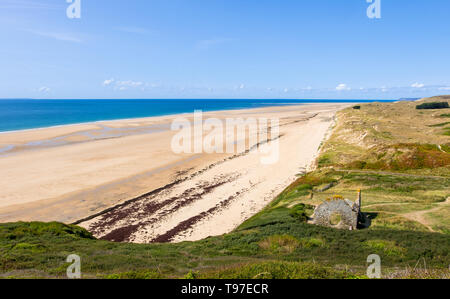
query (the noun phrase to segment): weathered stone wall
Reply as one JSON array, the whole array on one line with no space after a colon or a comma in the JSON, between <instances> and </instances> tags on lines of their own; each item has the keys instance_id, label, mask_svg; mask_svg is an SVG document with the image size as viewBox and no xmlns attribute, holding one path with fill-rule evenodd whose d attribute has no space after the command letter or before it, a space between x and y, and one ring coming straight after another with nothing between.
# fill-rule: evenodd
<instances>
[{"instance_id":1,"label":"weathered stone wall","mask_svg":"<svg viewBox=\"0 0 450 299\"><path fill-rule=\"evenodd\" d=\"M358 222L359 207L349 200L343 199L335 200L326 201L320 205L316 208L313 217L313 223L319 225L333 227L343 229L356 230ZM333 218L340 219L340 223L332 223Z\"/></svg>"}]
</instances>

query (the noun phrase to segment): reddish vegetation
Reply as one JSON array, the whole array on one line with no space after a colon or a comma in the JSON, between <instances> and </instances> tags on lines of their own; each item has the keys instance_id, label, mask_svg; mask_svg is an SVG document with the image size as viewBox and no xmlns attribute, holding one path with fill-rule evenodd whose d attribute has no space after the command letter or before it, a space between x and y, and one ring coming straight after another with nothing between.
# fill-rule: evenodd
<instances>
[{"instance_id":1,"label":"reddish vegetation","mask_svg":"<svg viewBox=\"0 0 450 299\"><path fill-rule=\"evenodd\" d=\"M180 223L172 229L163 234L158 236L151 241L153 243L160 243L171 242L175 236L191 228L197 223L221 209L222 209L229 205L234 198L234 196L230 196L227 200L223 201L214 207L205 212L203 212L196 216L190 218Z\"/></svg>"},{"instance_id":2,"label":"reddish vegetation","mask_svg":"<svg viewBox=\"0 0 450 299\"><path fill-rule=\"evenodd\" d=\"M139 225L130 225L128 226L122 227L112 231L106 235L99 239L104 240L106 240L116 242L122 242L127 241L128 237L135 231L139 228Z\"/></svg>"},{"instance_id":3,"label":"reddish vegetation","mask_svg":"<svg viewBox=\"0 0 450 299\"><path fill-rule=\"evenodd\" d=\"M345 168L352 169L392 170L422 169L444 167L450 165L450 153L440 149L436 145L422 144L397 144L392 146L379 148L371 151L371 152L364 161L359 160L347 164Z\"/></svg>"},{"instance_id":4,"label":"reddish vegetation","mask_svg":"<svg viewBox=\"0 0 450 299\"><path fill-rule=\"evenodd\" d=\"M114 229L100 239L111 241L120 242L130 241L130 237L136 232L143 228L155 223L159 220L200 199L211 191L236 178L226 178L213 182L205 182L195 188L191 188L186 190L181 194L157 203L157 197L165 192L169 192L173 186L158 191L149 195L143 196L124 205L122 205L110 210L101 216L99 220L91 225L90 230L98 234L102 234L121 221L125 222L124 226ZM172 238L179 233L188 229L201 220L220 209L229 204L234 197L232 197L220 203L215 207L183 222L156 239L165 241L157 241L162 242L171 241Z\"/></svg>"}]
</instances>

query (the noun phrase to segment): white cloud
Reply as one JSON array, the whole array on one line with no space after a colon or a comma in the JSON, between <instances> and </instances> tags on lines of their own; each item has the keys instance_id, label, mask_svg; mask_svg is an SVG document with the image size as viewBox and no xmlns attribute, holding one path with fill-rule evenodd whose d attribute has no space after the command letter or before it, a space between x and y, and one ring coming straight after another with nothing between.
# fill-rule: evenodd
<instances>
[{"instance_id":1,"label":"white cloud","mask_svg":"<svg viewBox=\"0 0 450 299\"><path fill-rule=\"evenodd\" d=\"M239 87L239 89L245 89L245 84L241 84Z\"/></svg>"},{"instance_id":2,"label":"white cloud","mask_svg":"<svg viewBox=\"0 0 450 299\"><path fill-rule=\"evenodd\" d=\"M103 84L104 86L108 86L112 84L114 81L114 79L108 79L104 81Z\"/></svg>"},{"instance_id":3,"label":"white cloud","mask_svg":"<svg viewBox=\"0 0 450 299\"><path fill-rule=\"evenodd\" d=\"M336 90L341 91L348 91L352 89L345 84L339 84L336 88Z\"/></svg>"},{"instance_id":4,"label":"white cloud","mask_svg":"<svg viewBox=\"0 0 450 299\"><path fill-rule=\"evenodd\" d=\"M425 84L416 82L417 83L414 83L410 86L413 88L421 88L425 87Z\"/></svg>"},{"instance_id":5,"label":"white cloud","mask_svg":"<svg viewBox=\"0 0 450 299\"><path fill-rule=\"evenodd\" d=\"M46 87L47 86L43 86L39 88L38 91L42 93L46 93L50 92L50 88Z\"/></svg>"},{"instance_id":6,"label":"white cloud","mask_svg":"<svg viewBox=\"0 0 450 299\"><path fill-rule=\"evenodd\" d=\"M112 86L114 90L122 90L120 91L126 90L132 88L141 88L141 90L145 90L145 87L150 85L141 81L135 81L129 80L125 81L121 81L113 79L106 79L108 80L104 80L102 84L104 87L108 87Z\"/></svg>"},{"instance_id":7,"label":"white cloud","mask_svg":"<svg viewBox=\"0 0 450 299\"><path fill-rule=\"evenodd\" d=\"M444 86L446 87L440 87L439 90L450 90L450 87Z\"/></svg>"},{"instance_id":8,"label":"white cloud","mask_svg":"<svg viewBox=\"0 0 450 299\"><path fill-rule=\"evenodd\" d=\"M30 33L34 34L38 36L49 38L57 40L62 41L77 43L81 43L83 41L79 38L75 37L70 34L64 33L50 32L46 32L30 30L24 30Z\"/></svg>"},{"instance_id":9,"label":"white cloud","mask_svg":"<svg viewBox=\"0 0 450 299\"><path fill-rule=\"evenodd\" d=\"M122 87L129 87L133 88L142 86L144 83L140 81L133 81L129 80L127 81L117 81L116 84L117 86Z\"/></svg>"}]
</instances>

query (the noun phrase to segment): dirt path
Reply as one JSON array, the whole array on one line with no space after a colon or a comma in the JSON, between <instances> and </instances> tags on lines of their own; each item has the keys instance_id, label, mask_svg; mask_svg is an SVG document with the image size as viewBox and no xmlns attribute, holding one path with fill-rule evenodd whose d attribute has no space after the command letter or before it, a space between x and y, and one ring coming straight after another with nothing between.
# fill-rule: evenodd
<instances>
[{"instance_id":1,"label":"dirt path","mask_svg":"<svg viewBox=\"0 0 450 299\"><path fill-rule=\"evenodd\" d=\"M447 206L449 204L450 198L446 198L448 199L444 202L438 203L438 206L434 208L429 210L419 211L409 213L400 215L406 218L420 223L427 227L431 232L435 232L435 230L431 227L431 223L426 219L425 214L433 213L434 212L440 210L443 206Z\"/></svg>"},{"instance_id":2,"label":"dirt path","mask_svg":"<svg viewBox=\"0 0 450 299\"><path fill-rule=\"evenodd\" d=\"M426 220L425 215L426 214L431 213L437 211L443 207L441 206L445 206L448 205L450 198L447 198L446 202L435 203L436 207L430 209L418 211L402 214L401 213L387 212L384 211L383 213L386 213L398 215L413 221L418 222L423 225L429 230L432 232L436 232L432 228L430 223ZM383 206L398 205L407 205L412 203L380 203L378 204L373 204L365 206L363 207L366 208Z\"/></svg>"}]
</instances>

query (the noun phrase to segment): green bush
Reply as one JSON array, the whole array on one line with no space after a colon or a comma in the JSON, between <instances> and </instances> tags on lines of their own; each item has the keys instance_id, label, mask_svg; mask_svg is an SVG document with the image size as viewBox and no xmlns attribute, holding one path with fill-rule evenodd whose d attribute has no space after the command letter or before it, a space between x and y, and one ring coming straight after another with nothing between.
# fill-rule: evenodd
<instances>
[{"instance_id":1,"label":"green bush","mask_svg":"<svg viewBox=\"0 0 450 299\"><path fill-rule=\"evenodd\" d=\"M347 279L356 278L356 276L343 271L338 271L328 267L313 263L283 262L264 262L266 263L251 264L229 268L210 273L203 274L200 278L205 279Z\"/></svg>"},{"instance_id":2,"label":"green bush","mask_svg":"<svg viewBox=\"0 0 450 299\"><path fill-rule=\"evenodd\" d=\"M436 125L431 125L428 127L443 127L449 124L450 124L450 122L445 122L444 123L434 124Z\"/></svg>"},{"instance_id":3,"label":"green bush","mask_svg":"<svg viewBox=\"0 0 450 299\"><path fill-rule=\"evenodd\" d=\"M450 108L448 102L432 102L430 103L424 103L416 106L416 109L420 110L423 109L445 109Z\"/></svg>"},{"instance_id":4,"label":"green bush","mask_svg":"<svg viewBox=\"0 0 450 299\"><path fill-rule=\"evenodd\" d=\"M290 209L283 207L276 208L264 210L258 213L240 225L237 230L246 230L275 224L280 223L292 222L293 223L297 221L290 216Z\"/></svg>"},{"instance_id":5,"label":"green bush","mask_svg":"<svg viewBox=\"0 0 450 299\"><path fill-rule=\"evenodd\" d=\"M127 272L123 273L108 275L103 278L108 279L137 279L142 280L157 279L161 279L163 278L161 274L153 271L142 271L138 272L132 271L131 272Z\"/></svg>"},{"instance_id":6,"label":"green bush","mask_svg":"<svg viewBox=\"0 0 450 299\"><path fill-rule=\"evenodd\" d=\"M307 207L305 204L300 204L296 205L292 208L291 209L289 213L291 217L296 218L294 219L301 221L299 222L304 222L308 221L309 218L306 211Z\"/></svg>"},{"instance_id":7,"label":"green bush","mask_svg":"<svg viewBox=\"0 0 450 299\"><path fill-rule=\"evenodd\" d=\"M375 147L371 149L371 151L366 157L366 161L353 161L345 165L344 168L349 169L360 169L383 170L393 170L398 171L416 169L432 169L440 167L445 167L450 165L450 157L444 148L439 149L437 145L433 144L409 144L403 143L401 144L394 144L389 146ZM380 155L380 153L387 153L391 153Z\"/></svg>"},{"instance_id":8,"label":"green bush","mask_svg":"<svg viewBox=\"0 0 450 299\"><path fill-rule=\"evenodd\" d=\"M270 236L262 241L258 244L260 248L261 248L272 253L291 253L299 246L300 242L295 237L288 235L273 235L275 236Z\"/></svg>"},{"instance_id":9,"label":"green bush","mask_svg":"<svg viewBox=\"0 0 450 299\"><path fill-rule=\"evenodd\" d=\"M185 275L184 275L183 279L197 279L199 277L199 273L194 271L190 271Z\"/></svg>"},{"instance_id":10,"label":"green bush","mask_svg":"<svg viewBox=\"0 0 450 299\"><path fill-rule=\"evenodd\" d=\"M379 253L385 254L389 256L402 256L406 253L406 249L399 246L393 241L379 240L370 240L363 243L364 247L374 250Z\"/></svg>"},{"instance_id":11,"label":"green bush","mask_svg":"<svg viewBox=\"0 0 450 299\"><path fill-rule=\"evenodd\" d=\"M318 167L320 168L328 166L332 164L331 158L329 157L325 154L323 154L320 158L319 156L318 163Z\"/></svg>"},{"instance_id":12,"label":"green bush","mask_svg":"<svg viewBox=\"0 0 450 299\"><path fill-rule=\"evenodd\" d=\"M67 225L62 223L54 222L47 223L35 222L19 222L15 223L8 223L3 225L0 229L0 238L5 238L11 240L19 240L24 237L27 237L31 235L39 236L42 235L47 234L55 236L61 236L75 238L79 238L94 239L91 233L84 229L78 226L72 225Z\"/></svg>"},{"instance_id":13,"label":"green bush","mask_svg":"<svg viewBox=\"0 0 450 299\"><path fill-rule=\"evenodd\" d=\"M310 237L311 238L304 238L300 239L300 246L303 248L313 248L315 247L322 248L326 247L326 242L322 239L318 238L314 238Z\"/></svg>"},{"instance_id":14,"label":"green bush","mask_svg":"<svg viewBox=\"0 0 450 299\"><path fill-rule=\"evenodd\" d=\"M445 130L443 134L443 135L448 136L450 136L450 127L443 129Z\"/></svg>"}]
</instances>

